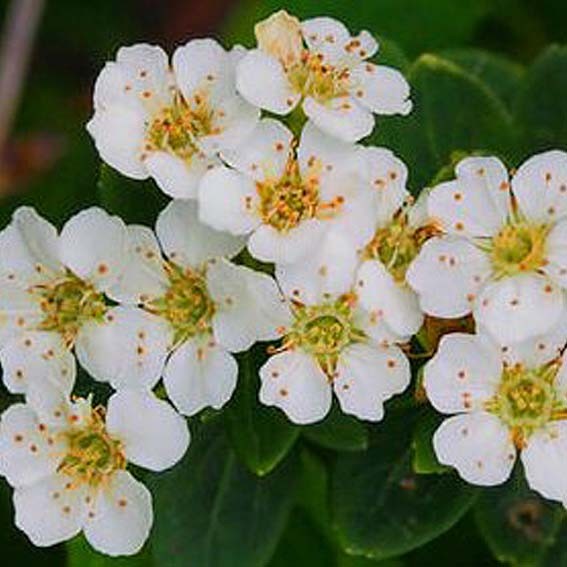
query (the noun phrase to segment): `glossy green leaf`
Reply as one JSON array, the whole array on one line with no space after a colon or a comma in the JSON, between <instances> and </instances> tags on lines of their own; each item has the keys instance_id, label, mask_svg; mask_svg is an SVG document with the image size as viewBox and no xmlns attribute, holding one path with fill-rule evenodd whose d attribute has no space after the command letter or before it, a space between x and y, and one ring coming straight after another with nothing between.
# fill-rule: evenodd
<instances>
[{"instance_id":1,"label":"glossy green leaf","mask_svg":"<svg viewBox=\"0 0 567 567\"><path fill-rule=\"evenodd\" d=\"M511 115L498 97L477 77L467 72L457 65L438 56L428 54L420 57L409 69L408 78L412 86L412 96L414 108L410 115L403 117L398 116L378 118L376 132L370 137L373 144L387 146L400 155L410 168L410 186L416 194L448 163L455 152L473 152L478 150L503 156L507 160L513 159L516 149L516 130Z\"/></svg>"},{"instance_id":2,"label":"glossy green leaf","mask_svg":"<svg viewBox=\"0 0 567 567\"><path fill-rule=\"evenodd\" d=\"M419 474L431 474L448 472L449 468L439 463L435 454L432 441L433 435L445 417L436 413L434 410L427 408L418 420L414 430L412 442L413 452L413 459L412 463L414 471Z\"/></svg>"},{"instance_id":3,"label":"glossy green leaf","mask_svg":"<svg viewBox=\"0 0 567 567\"><path fill-rule=\"evenodd\" d=\"M567 113L565 109L565 102L567 98L567 47L552 46L545 51L529 68L518 99L518 121L522 128L524 147L528 155L540 150L556 147L565 149L567 145Z\"/></svg>"},{"instance_id":4,"label":"glossy green leaf","mask_svg":"<svg viewBox=\"0 0 567 567\"><path fill-rule=\"evenodd\" d=\"M375 559L384 559L401 555L434 539L452 527L471 506L476 496L476 490L462 482L455 474L439 475L416 475L412 470L410 440L415 417L410 413L401 412L390 416L377 426L370 448L365 453L343 454L338 456L333 477L332 500L335 525L341 545L346 552L352 555L360 555Z\"/></svg>"},{"instance_id":5,"label":"glossy green leaf","mask_svg":"<svg viewBox=\"0 0 567 567\"><path fill-rule=\"evenodd\" d=\"M502 486L484 490L475 506L475 516L478 528L490 548L499 561L524 566L543 565L542 560L547 548L551 546L559 529L564 514L561 505L547 501L528 489L523 478L523 470L518 469L515 477Z\"/></svg>"},{"instance_id":6,"label":"glossy green leaf","mask_svg":"<svg viewBox=\"0 0 567 567\"><path fill-rule=\"evenodd\" d=\"M140 223L153 227L159 213L169 202L169 198L161 192L152 180L142 181L127 178L103 163L100 170L100 175L98 183L99 202L107 211L120 216L126 223Z\"/></svg>"},{"instance_id":7,"label":"glossy green leaf","mask_svg":"<svg viewBox=\"0 0 567 567\"><path fill-rule=\"evenodd\" d=\"M355 417L342 413L337 404L333 404L332 410L323 421L312 425L306 426L302 429L303 436L310 441L326 448L338 451L360 451L368 448L368 434L366 425Z\"/></svg>"},{"instance_id":8,"label":"glossy green leaf","mask_svg":"<svg viewBox=\"0 0 567 567\"><path fill-rule=\"evenodd\" d=\"M233 446L238 456L251 471L259 475L265 475L271 472L282 460L292 448L299 434L299 428L291 423L282 412L275 408L265 406L258 401L258 394L260 383L258 373L259 369L266 359L266 344L257 344L249 351L238 356L239 374L237 389L224 412L226 426Z\"/></svg>"},{"instance_id":9,"label":"glossy green leaf","mask_svg":"<svg viewBox=\"0 0 567 567\"><path fill-rule=\"evenodd\" d=\"M230 447L221 428L209 424L194 431L191 447L182 462L171 470L152 477L150 484L154 497L155 520L152 541L152 551L157 564L172 567L220 567L245 565L251 567L264 565L272 555L284 530L294 499L296 476L296 461L288 460L265 478L259 478L242 467Z\"/></svg>"}]
</instances>

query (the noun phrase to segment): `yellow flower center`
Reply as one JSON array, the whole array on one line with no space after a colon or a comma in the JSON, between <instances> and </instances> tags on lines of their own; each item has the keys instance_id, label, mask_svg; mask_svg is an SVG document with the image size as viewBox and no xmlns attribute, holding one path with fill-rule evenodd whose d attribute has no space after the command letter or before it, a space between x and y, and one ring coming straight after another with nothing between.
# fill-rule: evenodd
<instances>
[{"instance_id":1,"label":"yellow flower center","mask_svg":"<svg viewBox=\"0 0 567 567\"><path fill-rule=\"evenodd\" d=\"M110 477L115 472L126 468L127 462L121 442L111 437L106 430L104 420L104 413L102 409L94 409L89 422L85 425L65 432L68 448L65 456L58 468L58 472L68 475L78 484L86 484L94 487L98 486Z\"/></svg>"},{"instance_id":2,"label":"yellow flower center","mask_svg":"<svg viewBox=\"0 0 567 567\"><path fill-rule=\"evenodd\" d=\"M504 226L496 236L492 238L489 248L494 273L497 278L516 275L521 273L535 271L546 265L546 239L549 232L549 226L532 224L526 221L511 222Z\"/></svg>"},{"instance_id":3,"label":"yellow flower center","mask_svg":"<svg viewBox=\"0 0 567 567\"><path fill-rule=\"evenodd\" d=\"M211 321L216 309L215 304L208 293L204 271L184 269L172 263L165 264L169 280L169 287L165 295L148 303L145 309L168 320L174 330L174 344L180 344L197 335L211 333Z\"/></svg>"},{"instance_id":4,"label":"yellow flower center","mask_svg":"<svg viewBox=\"0 0 567 567\"><path fill-rule=\"evenodd\" d=\"M40 306L44 314L44 318L38 326L40 330L59 332L68 344L72 344L81 326L88 320L95 320L102 321L107 308L103 294L99 293L93 286L69 272L65 277L51 284L41 284L32 288L32 292L37 293L40 298Z\"/></svg>"},{"instance_id":5,"label":"yellow flower center","mask_svg":"<svg viewBox=\"0 0 567 567\"><path fill-rule=\"evenodd\" d=\"M551 363L536 369L528 369L519 364L505 368L502 374L500 386L496 395L486 403L486 410L498 416L510 429L513 440L519 448L523 447L527 438L535 431L543 427L550 422L567 417L567 406L557 393L555 386L555 380L559 367L556 363Z\"/></svg>"}]
</instances>

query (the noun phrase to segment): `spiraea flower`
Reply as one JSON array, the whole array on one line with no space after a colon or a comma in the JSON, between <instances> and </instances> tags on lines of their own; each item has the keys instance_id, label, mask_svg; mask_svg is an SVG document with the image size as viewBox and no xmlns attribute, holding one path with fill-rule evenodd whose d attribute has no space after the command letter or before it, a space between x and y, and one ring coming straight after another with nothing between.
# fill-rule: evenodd
<instances>
[{"instance_id":1,"label":"spiraea flower","mask_svg":"<svg viewBox=\"0 0 567 567\"><path fill-rule=\"evenodd\" d=\"M75 375L75 361L70 349L84 337L87 322L104 323L107 309L104 293L120 274L128 253L126 225L117 217L111 216L99 208L90 208L74 216L65 224L60 235L52 225L30 208L22 207L15 212L11 222L0 234L0 359L3 369L3 381L12 393L26 393L30 387L39 386L46 380L57 384L66 392L72 391Z\"/></svg>"},{"instance_id":2,"label":"spiraea flower","mask_svg":"<svg viewBox=\"0 0 567 567\"><path fill-rule=\"evenodd\" d=\"M112 556L134 554L140 550L147 538L153 522L151 494L143 484L135 479L127 469L129 462L154 471L166 470L182 458L189 444L189 432L183 418L165 402L143 392L120 392L110 397L107 408L91 406L90 400L80 399L70 402L56 396L36 400L38 404L13 404L2 414L0 422L0 472L14 488L15 523L36 546L50 546L70 539L82 531L88 541L96 550Z\"/></svg>"},{"instance_id":3,"label":"spiraea flower","mask_svg":"<svg viewBox=\"0 0 567 567\"><path fill-rule=\"evenodd\" d=\"M304 114L320 128L330 134L347 141L356 141L370 134L374 126L374 114L408 114L413 106L409 98L410 88L402 74L393 68L376 65L366 60L378 51L378 43L366 30L353 37L342 23L326 16L301 21L281 10L256 25L257 48L248 52L237 65L237 86L240 93L254 105L280 115L286 115L300 105Z\"/></svg>"},{"instance_id":4,"label":"spiraea flower","mask_svg":"<svg viewBox=\"0 0 567 567\"><path fill-rule=\"evenodd\" d=\"M162 376L168 396L182 413L191 415L208 406L219 408L230 398L237 382L237 364L231 353L245 350L258 340L269 340L277 337L278 313L283 309L279 291L271 277L227 261L244 246L243 240L200 224L197 217L197 204L193 201L173 201L161 212L156 225L157 238L149 228L134 225L129 227L131 246L131 259L117 284L108 294L124 304L108 311L104 325L91 322L87 339L77 344L77 356L92 376L100 380L108 380L116 388L152 388Z\"/></svg>"},{"instance_id":5,"label":"spiraea flower","mask_svg":"<svg viewBox=\"0 0 567 567\"><path fill-rule=\"evenodd\" d=\"M473 484L490 486L502 483L509 477L519 452L528 484L547 498L567 504L566 462L564 456L567 443L567 377L565 357L561 355L567 337L564 326L559 332L514 346L498 347L488 336L472 335L457 333L446 335L441 341L438 352L425 367L424 384L428 397L435 408L444 414L457 414L445 420L434 434L433 442L435 451L441 463L455 467L462 478Z\"/></svg>"},{"instance_id":6,"label":"spiraea flower","mask_svg":"<svg viewBox=\"0 0 567 567\"><path fill-rule=\"evenodd\" d=\"M167 56L160 47L141 44L119 49L115 61L107 63L97 79L94 95L94 115L87 127L103 160L126 176L136 179L154 178L161 189L170 196L181 198L195 197L198 183L204 172L218 161L217 155L219 150L232 147L253 129L259 116L258 110L246 102L237 94L235 86L235 66L245 51L239 46L228 52L213 39L200 39L190 41L175 51L170 68Z\"/></svg>"},{"instance_id":7,"label":"spiraea flower","mask_svg":"<svg viewBox=\"0 0 567 567\"><path fill-rule=\"evenodd\" d=\"M333 390L343 412L371 421L380 421L384 413L384 402L394 395L403 392L410 383L410 365L398 343L408 339L397 334L380 318L362 308L355 293L333 294L322 291L319 280L304 281L295 289L285 289L289 302L289 310L280 330L283 337L281 347L272 350L273 354L260 370L261 386L259 397L262 403L276 406L283 410L291 421L300 425L322 420L331 409Z\"/></svg>"},{"instance_id":8,"label":"spiraea flower","mask_svg":"<svg viewBox=\"0 0 567 567\"><path fill-rule=\"evenodd\" d=\"M496 158L468 158L460 162L456 169L456 179L436 186L431 191L428 202L429 215L437 222L446 234L428 241L408 272L408 281L419 295L422 308L431 315L442 317L459 317L472 312L478 326L489 331L500 343L512 343L547 333L565 313L565 289L567 285L567 249L564 244L567 233L567 152L551 151L531 157L519 168L510 181L504 165Z\"/></svg>"},{"instance_id":9,"label":"spiraea flower","mask_svg":"<svg viewBox=\"0 0 567 567\"><path fill-rule=\"evenodd\" d=\"M299 144L295 141L290 131L275 120L264 119L239 149L223 153L223 159L235 169L222 166L213 169L204 176L199 189L200 218L212 227L239 235L249 234L248 248L253 256L264 261L288 264L303 261L317 253L331 231L341 233L354 249L367 240L373 231L373 196L366 183L366 167L361 148L330 138L309 123L304 127Z\"/></svg>"}]
</instances>

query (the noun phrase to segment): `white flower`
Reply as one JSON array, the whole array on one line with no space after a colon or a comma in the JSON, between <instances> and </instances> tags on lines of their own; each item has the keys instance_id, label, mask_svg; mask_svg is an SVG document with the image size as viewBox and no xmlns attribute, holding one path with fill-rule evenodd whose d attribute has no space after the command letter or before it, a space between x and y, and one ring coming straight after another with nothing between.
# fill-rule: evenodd
<instances>
[{"instance_id":1,"label":"white flower","mask_svg":"<svg viewBox=\"0 0 567 567\"><path fill-rule=\"evenodd\" d=\"M297 288L285 290L290 306L286 319L282 319L281 333L284 337L282 345L260 370L261 386L259 397L263 404L279 406L293 423L306 424L322 420L330 409L334 390L343 412L371 421L380 421L384 413L383 403L395 394L403 392L410 383L410 369L408 360L396 342L403 339L381 318L362 309L354 293L335 295L324 292L319 280L303 281Z\"/></svg>"},{"instance_id":2,"label":"white flower","mask_svg":"<svg viewBox=\"0 0 567 567\"><path fill-rule=\"evenodd\" d=\"M199 180L207 169L218 162L217 154L219 150L232 147L253 129L259 116L259 111L246 102L237 94L235 86L235 65L245 52L238 46L228 53L213 39L199 39L190 41L175 51L170 69L167 56L161 48L144 44L120 48L115 61L107 63L97 79L94 95L94 115L87 127L103 160L126 176L138 179L153 177L161 189L170 196L181 198L195 197Z\"/></svg>"},{"instance_id":3,"label":"white flower","mask_svg":"<svg viewBox=\"0 0 567 567\"><path fill-rule=\"evenodd\" d=\"M565 289L567 285L567 248L565 244L567 233L567 152L551 151L532 157L521 166L510 181L504 165L496 158L468 158L460 162L456 169L456 179L434 187L429 195L428 206L429 214L441 227L447 236L428 240L407 274L408 281L420 296L421 306L426 313L440 317L460 317L472 312L478 325L489 332L501 343L511 343L525 340L544 333L554 326L565 313Z\"/></svg>"},{"instance_id":4,"label":"white flower","mask_svg":"<svg viewBox=\"0 0 567 567\"><path fill-rule=\"evenodd\" d=\"M374 225L374 197L367 184L366 165L361 148L326 136L309 123L305 127L297 147L291 133L277 121L265 118L239 149L223 152L223 157L233 169L223 166L211 170L204 176L199 189L200 219L216 229L229 231L234 234L250 234L248 245L251 254L260 260L287 264L305 260L315 254L318 247L324 246L327 235L332 230L348 238L353 249L367 241L371 236Z\"/></svg>"},{"instance_id":5,"label":"white flower","mask_svg":"<svg viewBox=\"0 0 567 567\"><path fill-rule=\"evenodd\" d=\"M129 462L154 471L164 471L181 459L189 445L189 432L183 419L168 404L144 392L119 392L110 397L107 408L92 408L89 400L81 399L71 403L55 395L37 400L38 404L14 404L3 413L0 422L0 472L14 488L15 523L36 546L49 546L68 540L83 531L86 538L96 550L109 555L130 555L139 551L147 539L153 520L151 496L148 490L126 470Z\"/></svg>"},{"instance_id":6,"label":"white flower","mask_svg":"<svg viewBox=\"0 0 567 567\"><path fill-rule=\"evenodd\" d=\"M75 361L70 349L87 332L86 323L90 321L103 321L107 308L104 293L120 274L128 254L127 231L123 221L98 208L87 209L71 218L65 225L60 235L52 225L29 207L21 207L14 213L12 221L0 234L0 359L3 369L3 381L12 393L27 393L30 387L41 387L45 381L56 383L68 394L72 389L75 377Z\"/></svg>"},{"instance_id":7,"label":"white flower","mask_svg":"<svg viewBox=\"0 0 567 567\"><path fill-rule=\"evenodd\" d=\"M455 467L462 478L469 483L488 486L500 484L509 477L519 451L528 484L547 498L567 504L567 461L564 456L567 446L567 370L564 357L560 355L567 339L564 327L551 336L541 337L530 344L526 343L520 348L498 347L485 335L450 334L442 338L437 354L427 363L424 373L424 386L431 402L438 411L447 414L457 414L445 420L434 434L433 442L435 451L441 463Z\"/></svg>"},{"instance_id":8,"label":"white flower","mask_svg":"<svg viewBox=\"0 0 567 567\"><path fill-rule=\"evenodd\" d=\"M378 43L366 30L353 38L342 23L327 17L319 17L301 22L281 10L258 24L255 29L258 48L248 52L237 65L237 89L250 103L280 115L286 115L300 104L305 115L327 133L347 141L356 141L370 134L374 126L374 114L408 114L413 106L409 98L410 87L402 74L395 69L367 62L378 50Z\"/></svg>"},{"instance_id":9,"label":"white flower","mask_svg":"<svg viewBox=\"0 0 567 567\"><path fill-rule=\"evenodd\" d=\"M129 227L132 257L119 281L108 294L124 304L108 311L105 325L93 321L83 339L77 343L77 357L95 379L110 381L115 388L152 388L162 376L167 394L181 413L192 415L208 405L219 409L228 401L237 383L237 363L230 353L245 350L258 340L269 340L277 337L278 313L283 310L281 298L275 283L269 276L229 262L227 258L233 257L244 246L244 240L212 229L198 222L197 205L194 201L173 201L160 213L156 227L157 238L149 228L134 225Z\"/></svg>"}]
</instances>

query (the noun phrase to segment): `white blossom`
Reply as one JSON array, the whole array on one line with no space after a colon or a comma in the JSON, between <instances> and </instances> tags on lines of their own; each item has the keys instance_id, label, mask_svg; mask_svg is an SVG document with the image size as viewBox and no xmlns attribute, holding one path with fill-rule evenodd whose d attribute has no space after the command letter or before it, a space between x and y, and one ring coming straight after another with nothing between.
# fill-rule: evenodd
<instances>
[{"instance_id":1,"label":"white blossom","mask_svg":"<svg viewBox=\"0 0 567 567\"><path fill-rule=\"evenodd\" d=\"M95 379L108 381L117 389L150 389L162 376L166 392L179 411L191 416L206 407L220 408L228 401L237 383L237 364L231 353L246 350L256 341L277 338L278 314L283 308L279 292L274 281L269 276L227 261L243 249L244 240L225 233L218 232L200 223L197 217L197 204L193 201L173 201L160 213L156 226L157 237L149 228L136 225L129 226L131 258L117 284L109 291L109 295L123 304L107 311L105 324L94 321L89 325L89 332L77 344L77 356L81 363Z\"/></svg>"},{"instance_id":2,"label":"white blossom","mask_svg":"<svg viewBox=\"0 0 567 567\"><path fill-rule=\"evenodd\" d=\"M135 554L141 549L149 534L153 521L151 495L145 486L134 478L127 469L129 462L154 471L166 470L182 458L189 444L189 432L183 419L165 402L143 392L119 392L110 397L107 409L91 406L90 400L81 399L71 402L53 393L25 404L14 404L3 413L0 422L0 472L14 488L15 523L36 546L49 546L68 540L82 531L88 541L97 551L113 556Z\"/></svg>"},{"instance_id":3,"label":"white blossom","mask_svg":"<svg viewBox=\"0 0 567 567\"><path fill-rule=\"evenodd\" d=\"M235 85L235 66L244 53L244 48L236 47L228 52L213 39L196 39L175 50L170 68L167 56L160 47L142 44L119 48L115 61L106 63L97 80L94 93L94 115L87 127L103 160L126 176L136 179L154 178L158 185L166 194L179 198L195 198L199 180L209 167L217 163L219 150L233 147L253 129L260 113L238 95Z\"/></svg>"},{"instance_id":4,"label":"white blossom","mask_svg":"<svg viewBox=\"0 0 567 567\"><path fill-rule=\"evenodd\" d=\"M460 317L472 312L478 325L489 332L501 343L520 342L548 332L565 313L565 289L567 285L567 249L564 242L567 231L567 152L551 151L531 157L517 171L510 180L503 164L496 158L466 158L456 167L456 179L434 187L429 194L428 212L445 234L426 242L420 254L408 271L408 281L420 296L421 306L426 313L439 317Z\"/></svg>"},{"instance_id":5,"label":"white blossom","mask_svg":"<svg viewBox=\"0 0 567 567\"><path fill-rule=\"evenodd\" d=\"M246 54L238 64L236 73L238 90L250 103L279 115L286 115L300 105L304 114L320 128L330 134L347 141L356 141L370 134L374 126L374 114L408 114L413 106L409 98L410 87L402 74L393 68L377 65L366 61L378 51L378 43L366 30L353 37L342 23L329 17L318 17L301 22L281 10L256 25L255 32L258 46Z\"/></svg>"},{"instance_id":6,"label":"white blossom","mask_svg":"<svg viewBox=\"0 0 567 567\"><path fill-rule=\"evenodd\" d=\"M450 334L442 338L438 352L425 366L424 384L428 397L435 408L444 414L456 414L444 421L434 435L433 442L436 455L441 463L455 467L461 477L469 483L487 486L500 484L509 477L519 452L529 486L547 498L567 504L567 464L564 457L567 441L567 377L565 356L561 354L567 340L567 333L564 325L549 334L518 346L498 346L486 335Z\"/></svg>"},{"instance_id":7,"label":"white blossom","mask_svg":"<svg viewBox=\"0 0 567 567\"><path fill-rule=\"evenodd\" d=\"M45 382L55 383L68 394L72 389L75 377L75 361L71 351L75 343L88 333L87 322L104 322L107 309L104 293L116 280L122 270L128 254L127 231L123 221L95 207L80 212L68 221L59 235L54 227L29 207L22 207L15 212L11 222L0 234L0 358L5 386L13 393L26 393L32 387L42 387Z\"/></svg>"}]
</instances>

